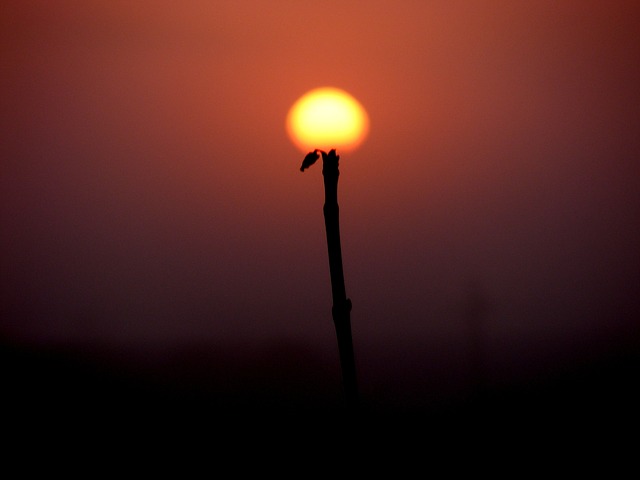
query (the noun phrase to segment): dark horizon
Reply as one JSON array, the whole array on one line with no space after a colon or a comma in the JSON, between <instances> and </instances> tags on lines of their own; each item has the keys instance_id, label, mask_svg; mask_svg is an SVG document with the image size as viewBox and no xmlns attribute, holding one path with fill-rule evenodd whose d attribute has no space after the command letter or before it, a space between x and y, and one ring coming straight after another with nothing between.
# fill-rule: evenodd
<instances>
[{"instance_id":1,"label":"dark horizon","mask_svg":"<svg viewBox=\"0 0 640 480\"><path fill-rule=\"evenodd\" d=\"M24 420L52 417L65 420L70 426L99 413L102 418L116 418L120 421L161 411L166 421L176 421L185 416L200 418L202 422L225 422L246 415L247 421L270 420L277 414L286 419L322 418L348 414L337 352L320 352L312 345L282 341L253 347L204 343L178 346L159 351L140 347L118 348L92 345L38 348L1 345L4 404L17 419L29 414ZM421 352L419 348L409 349L382 344L386 358L370 358L356 350L359 379L359 407L355 417L365 421L412 420L442 426L443 422L471 429L490 419L495 427L504 427L514 422L552 426L556 422L588 422L612 426L619 422L631 425L637 418L637 375L640 363L635 341L626 350L618 346L611 352L598 351L558 366L519 368L497 375L488 368L483 379L454 352Z\"/></svg>"}]
</instances>

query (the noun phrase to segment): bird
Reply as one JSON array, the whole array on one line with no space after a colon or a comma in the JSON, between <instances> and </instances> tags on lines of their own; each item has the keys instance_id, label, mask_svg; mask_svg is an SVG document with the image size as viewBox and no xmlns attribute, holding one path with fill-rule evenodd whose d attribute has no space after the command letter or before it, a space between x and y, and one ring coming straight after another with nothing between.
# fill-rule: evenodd
<instances>
[{"instance_id":1,"label":"bird","mask_svg":"<svg viewBox=\"0 0 640 480\"><path fill-rule=\"evenodd\" d=\"M302 172L306 169L313 165L318 159L319 157L319 153L317 153L321 150L315 149L314 151L310 152L306 155L300 168L301 173Z\"/></svg>"}]
</instances>

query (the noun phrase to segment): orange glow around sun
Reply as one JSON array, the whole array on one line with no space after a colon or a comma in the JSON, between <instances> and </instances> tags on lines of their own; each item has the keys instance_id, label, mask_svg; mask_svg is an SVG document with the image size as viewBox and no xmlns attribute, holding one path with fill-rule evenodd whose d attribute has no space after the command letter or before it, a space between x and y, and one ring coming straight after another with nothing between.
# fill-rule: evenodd
<instances>
[{"instance_id":1,"label":"orange glow around sun","mask_svg":"<svg viewBox=\"0 0 640 480\"><path fill-rule=\"evenodd\" d=\"M286 123L287 132L295 145L305 153L317 149L328 151L334 148L340 152L351 151L358 147L368 134L369 122L368 116L362 105L352 96L343 90L331 87L322 87L310 91L298 99L288 112Z\"/></svg>"}]
</instances>

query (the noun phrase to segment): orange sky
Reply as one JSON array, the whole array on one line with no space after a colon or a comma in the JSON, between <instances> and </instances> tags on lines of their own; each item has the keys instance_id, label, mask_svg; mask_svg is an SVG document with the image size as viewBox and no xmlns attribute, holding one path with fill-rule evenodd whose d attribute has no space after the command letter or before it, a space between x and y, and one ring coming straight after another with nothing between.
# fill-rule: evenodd
<instances>
[{"instance_id":1,"label":"orange sky","mask_svg":"<svg viewBox=\"0 0 640 480\"><path fill-rule=\"evenodd\" d=\"M640 9L634 1L312 1L43 1L5 1L0 9L1 100L0 185L1 304L0 337L8 342L47 344L165 344L173 342L297 342L328 350L331 359L335 346L322 208L322 175L318 166L300 174L301 155L287 137L284 124L287 111L300 94L325 84L348 90L366 107L371 121L369 136L360 149L342 158L339 195L345 279L354 307L352 319L355 346L365 380L375 365L411 346L415 358L463 357L469 337L465 306L470 296L480 295L490 307L480 321L484 344L497 376L513 368L512 355L540 366L587 350L601 351L638 336L640 241L640 136Z\"/></svg>"}]
</instances>

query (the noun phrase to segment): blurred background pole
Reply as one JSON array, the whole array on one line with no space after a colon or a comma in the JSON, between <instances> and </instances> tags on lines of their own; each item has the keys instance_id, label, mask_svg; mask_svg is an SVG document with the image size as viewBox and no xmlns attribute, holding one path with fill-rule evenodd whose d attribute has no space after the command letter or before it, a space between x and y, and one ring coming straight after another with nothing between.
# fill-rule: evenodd
<instances>
[{"instance_id":1,"label":"blurred background pole","mask_svg":"<svg viewBox=\"0 0 640 480\"><path fill-rule=\"evenodd\" d=\"M346 295L341 250L339 223L339 210L337 195L339 172L338 165L339 157L334 149L328 153L322 152L325 195L324 213L329 261L333 303L332 314L336 330L340 359L345 397L348 409L355 409L358 405L358 395L354 354L351 330L350 315L352 304Z\"/></svg>"}]
</instances>

